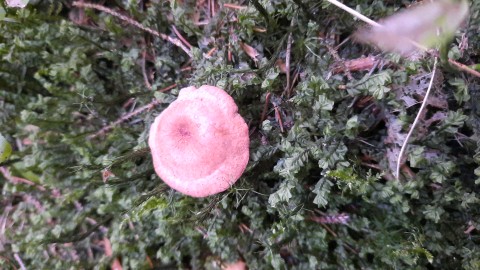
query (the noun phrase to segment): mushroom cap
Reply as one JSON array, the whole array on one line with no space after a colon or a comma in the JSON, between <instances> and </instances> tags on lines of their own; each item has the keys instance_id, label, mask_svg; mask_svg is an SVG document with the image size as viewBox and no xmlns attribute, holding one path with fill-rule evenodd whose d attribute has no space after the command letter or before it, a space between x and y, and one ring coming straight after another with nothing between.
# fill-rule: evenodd
<instances>
[{"instance_id":1,"label":"mushroom cap","mask_svg":"<svg viewBox=\"0 0 480 270\"><path fill-rule=\"evenodd\" d=\"M244 120L238 113L238 108L230 95L220 88L204 85L197 89L193 86L182 89L176 101L172 102L155 120L151 127L148 141L152 155L154 168L158 176L168 185L181 193L195 197L204 197L222 192L227 189L239 179L245 169L249 159L249 140L248 127Z\"/></svg>"}]
</instances>

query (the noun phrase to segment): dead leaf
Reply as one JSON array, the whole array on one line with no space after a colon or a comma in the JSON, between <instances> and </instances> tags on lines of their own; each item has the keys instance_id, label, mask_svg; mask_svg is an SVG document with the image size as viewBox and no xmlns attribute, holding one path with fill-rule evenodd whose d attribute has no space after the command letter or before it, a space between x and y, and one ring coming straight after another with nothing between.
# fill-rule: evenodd
<instances>
[{"instance_id":1,"label":"dead leaf","mask_svg":"<svg viewBox=\"0 0 480 270\"><path fill-rule=\"evenodd\" d=\"M423 100L431 78L431 73L426 73L424 72L410 78L409 82L406 86L393 89L398 99L404 101L405 105L408 107L421 103ZM442 88L443 82L443 74L439 69L434 79L433 87L434 90L427 101L427 105L440 109L448 109L448 105L447 96L444 92Z\"/></svg>"},{"instance_id":2,"label":"dead leaf","mask_svg":"<svg viewBox=\"0 0 480 270\"><path fill-rule=\"evenodd\" d=\"M379 61L372 56L368 57L363 57L355 59L347 60L342 63L338 63L338 62L333 65L332 70L333 74L343 73L347 70L352 71L350 72L369 70L375 66L375 64Z\"/></svg>"},{"instance_id":3,"label":"dead leaf","mask_svg":"<svg viewBox=\"0 0 480 270\"><path fill-rule=\"evenodd\" d=\"M429 2L425 4L420 4L386 18L381 23L382 26L375 26L371 28L364 28L357 31L355 36L358 41L373 44L386 51L391 51L399 53L403 55L408 55L418 51L418 47L415 43L419 44L427 48L432 48L451 38L456 30L464 20L468 13L468 2L465 0L458 1L448 0L440 0L433 2Z\"/></svg>"},{"instance_id":4,"label":"dead leaf","mask_svg":"<svg viewBox=\"0 0 480 270\"><path fill-rule=\"evenodd\" d=\"M256 32L263 33L267 32L267 29L260 27L253 27L252 30Z\"/></svg>"},{"instance_id":5,"label":"dead leaf","mask_svg":"<svg viewBox=\"0 0 480 270\"><path fill-rule=\"evenodd\" d=\"M428 106L423 110L420 116L420 123L416 127L414 135L417 140L423 138L428 135L430 126L434 123L446 119L448 107L447 96L442 90L443 80L443 73L439 70L435 78L432 86L433 90L427 101ZM386 118L387 136L384 140L387 148L386 152L386 156L388 167L391 172L395 172L401 147L406 137L406 133L402 133L402 122L392 114L386 113L385 120ZM432 74L424 72L410 78L409 83L403 87L399 87L394 89L398 99L403 101L407 107L421 103L425 97L426 93ZM409 168L404 165L401 171L406 175L411 175ZM405 154L402 158L401 164L405 164L407 158ZM434 115L427 119L429 109Z\"/></svg>"},{"instance_id":6,"label":"dead leaf","mask_svg":"<svg viewBox=\"0 0 480 270\"><path fill-rule=\"evenodd\" d=\"M424 121L424 125L427 127L429 127L435 122L441 121L447 118L447 113L445 112L436 112L436 113L429 118L429 119Z\"/></svg>"},{"instance_id":7,"label":"dead leaf","mask_svg":"<svg viewBox=\"0 0 480 270\"><path fill-rule=\"evenodd\" d=\"M275 63L275 66L279 68L280 73L281 73L285 74L287 71L286 65L284 61L283 60L279 58Z\"/></svg>"},{"instance_id":8,"label":"dead leaf","mask_svg":"<svg viewBox=\"0 0 480 270\"><path fill-rule=\"evenodd\" d=\"M115 177L115 175L108 169L104 169L102 172L102 179L105 184L111 177Z\"/></svg>"},{"instance_id":9,"label":"dead leaf","mask_svg":"<svg viewBox=\"0 0 480 270\"><path fill-rule=\"evenodd\" d=\"M245 43L241 42L240 41L240 45L242 49L250 58L256 62L258 61L257 57L260 55L257 51L256 49L249 45Z\"/></svg>"}]
</instances>

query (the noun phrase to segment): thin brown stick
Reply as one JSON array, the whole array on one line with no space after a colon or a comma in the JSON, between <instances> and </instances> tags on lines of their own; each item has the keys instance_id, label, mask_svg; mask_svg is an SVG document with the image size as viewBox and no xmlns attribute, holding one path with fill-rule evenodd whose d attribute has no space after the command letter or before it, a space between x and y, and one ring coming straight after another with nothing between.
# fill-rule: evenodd
<instances>
[{"instance_id":1,"label":"thin brown stick","mask_svg":"<svg viewBox=\"0 0 480 270\"><path fill-rule=\"evenodd\" d=\"M166 92L178 86L177 85L176 83L174 84L173 84L157 91L161 92Z\"/></svg>"},{"instance_id":2,"label":"thin brown stick","mask_svg":"<svg viewBox=\"0 0 480 270\"><path fill-rule=\"evenodd\" d=\"M292 94L293 89L295 85L295 84L299 78L300 74L299 70L297 68L296 71L294 73L293 79L291 83L290 88L288 90L288 96L290 97Z\"/></svg>"},{"instance_id":3,"label":"thin brown stick","mask_svg":"<svg viewBox=\"0 0 480 270\"><path fill-rule=\"evenodd\" d=\"M362 162L361 165L375 169L380 171L383 169L379 166L381 165L376 164L366 163L367 162Z\"/></svg>"},{"instance_id":4,"label":"thin brown stick","mask_svg":"<svg viewBox=\"0 0 480 270\"><path fill-rule=\"evenodd\" d=\"M142 72L144 80L145 85L150 91L152 88L152 86L149 80L146 69L146 51L144 50L142 54L142 64L141 69L142 67Z\"/></svg>"},{"instance_id":5,"label":"thin brown stick","mask_svg":"<svg viewBox=\"0 0 480 270\"><path fill-rule=\"evenodd\" d=\"M336 238L339 236L330 228L330 227L325 224L321 223L318 223L322 226L330 233Z\"/></svg>"},{"instance_id":6,"label":"thin brown stick","mask_svg":"<svg viewBox=\"0 0 480 270\"><path fill-rule=\"evenodd\" d=\"M204 55L205 58L209 59L217 49L215 48L217 47L215 47L211 49L205 54Z\"/></svg>"},{"instance_id":7,"label":"thin brown stick","mask_svg":"<svg viewBox=\"0 0 480 270\"><path fill-rule=\"evenodd\" d=\"M150 269L154 269L154 266L151 258L147 255L146 256L146 260L150 268Z\"/></svg>"},{"instance_id":8,"label":"thin brown stick","mask_svg":"<svg viewBox=\"0 0 480 270\"><path fill-rule=\"evenodd\" d=\"M191 66L187 66L180 69L181 72L185 72L189 71L193 69Z\"/></svg>"},{"instance_id":9,"label":"thin brown stick","mask_svg":"<svg viewBox=\"0 0 480 270\"><path fill-rule=\"evenodd\" d=\"M181 41L177 38L173 38L165 34L159 32L150 28L144 26L138 22L131 18L117 12L111 9L101 5L90 3L86 3L78 1L73 2L73 6L84 8L89 8L98 10L107 13L120 19L121 20L126 22L140 29L171 43L176 46L182 49L189 57L193 57L193 56L189 48L185 47Z\"/></svg>"},{"instance_id":10,"label":"thin brown stick","mask_svg":"<svg viewBox=\"0 0 480 270\"><path fill-rule=\"evenodd\" d=\"M283 133L284 131L283 121L280 113L280 110L277 105L276 107L275 105L274 109L275 113L275 117L280 127L281 132Z\"/></svg>"},{"instance_id":11,"label":"thin brown stick","mask_svg":"<svg viewBox=\"0 0 480 270\"><path fill-rule=\"evenodd\" d=\"M477 77L480 77L480 72L477 71L467 66L452 59L448 59L448 62L458 68L458 69L466 72Z\"/></svg>"},{"instance_id":12,"label":"thin brown stick","mask_svg":"<svg viewBox=\"0 0 480 270\"><path fill-rule=\"evenodd\" d=\"M367 57L363 57L355 59L347 60L334 66L332 70L333 73L336 74L344 72L347 70L350 72L359 71L370 70L380 61L371 56Z\"/></svg>"},{"instance_id":13,"label":"thin brown stick","mask_svg":"<svg viewBox=\"0 0 480 270\"><path fill-rule=\"evenodd\" d=\"M105 134L111 130L116 126L141 113L145 111L153 109L156 106L161 103L157 100L155 100L150 103L144 106L139 108L132 112L126 114L117 120L110 124L104 127L97 132L87 137L89 139L93 139L97 137L101 136ZM176 83L162 89L158 90L160 92L166 92L178 86L177 85Z\"/></svg>"},{"instance_id":14,"label":"thin brown stick","mask_svg":"<svg viewBox=\"0 0 480 270\"><path fill-rule=\"evenodd\" d=\"M234 4L229 3L225 3L224 2L223 7L234 9L238 9L239 10L249 8L246 6L242 6Z\"/></svg>"},{"instance_id":15,"label":"thin brown stick","mask_svg":"<svg viewBox=\"0 0 480 270\"><path fill-rule=\"evenodd\" d=\"M358 254L358 251L357 251L351 247L347 244L343 244L343 246L353 253L356 254Z\"/></svg>"},{"instance_id":16,"label":"thin brown stick","mask_svg":"<svg viewBox=\"0 0 480 270\"><path fill-rule=\"evenodd\" d=\"M118 125L139 114L145 111L151 110L152 109L159 104L160 104L160 100L155 100L150 103L144 106L139 108L132 112L124 115L120 118L112 123L104 127L95 133L91 135L88 136L87 139L93 139L100 136L104 135Z\"/></svg>"},{"instance_id":17,"label":"thin brown stick","mask_svg":"<svg viewBox=\"0 0 480 270\"><path fill-rule=\"evenodd\" d=\"M181 41L190 49L192 49L193 46L184 38L174 25L172 25L172 28L174 32Z\"/></svg>"},{"instance_id":18,"label":"thin brown stick","mask_svg":"<svg viewBox=\"0 0 480 270\"><path fill-rule=\"evenodd\" d=\"M266 118L268 107L269 102L270 102L271 93L269 91L266 95L265 100L265 102L261 117L260 122L262 123Z\"/></svg>"}]
</instances>

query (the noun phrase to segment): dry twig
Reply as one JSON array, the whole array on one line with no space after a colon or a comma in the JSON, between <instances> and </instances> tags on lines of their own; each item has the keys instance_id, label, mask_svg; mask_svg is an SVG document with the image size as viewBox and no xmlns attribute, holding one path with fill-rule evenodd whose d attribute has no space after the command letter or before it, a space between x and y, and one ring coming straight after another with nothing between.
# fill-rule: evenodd
<instances>
[{"instance_id":1,"label":"dry twig","mask_svg":"<svg viewBox=\"0 0 480 270\"><path fill-rule=\"evenodd\" d=\"M248 8L247 6L242 6L234 4L226 3L224 3L223 6L227 8L235 9L240 10Z\"/></svg>"},{"instance_id":2,"label":"dry twig","mask_svg":"<svg viewBox=\"0 0 480 270\"><path fill-rule=\"evenodd\" d=\"M159 104L160 104L160 100L155 100L150 103L144 106L139 108L132 112L124 115L120 118L112 123L106 126L105 126L97 132L87 137L89 139L93 139L100 136L104 135L111 130L116 126L141 113L152 109Z\"/></svg>"},{"instance_id":3,"label":"dry twig","mask_svg":"<svg viewBox=\"0 0 480 270\"><path fill-rule=\"evenodd\" d=\"M477 71L463 64L451 59L448 59L448 62L458 68L458 69L466 72L477 77L480 77L480 72Z\"/></svg>"},{"instance_id":4,"label":"dry twig","mask_svg":"<svg viewBox=\"0 0 480 270\"><path fill-rule=\"evenodd\" d=\"M144 80L145 85L150 91L152 88L152 86L149 80L149 77L147 73L146 66L146 53L145 49L142 53L142 64L141 69L142 67L142 72Z\"/></svg>"},{"instance_id":5,"label":"dry twig","mask_svg":"<svg viewBox=\"0 0 480 270\"><path fill-rule=\"evenodd\" d=\"M86 3L78 1L73 2L73 6L84 8L90 8L98 10L107 13L120 19L140 29L171 43L176 46L182 49L189 57L193 56L189 48L185 47L185 46L179 39L171 37L165 34L159 32L150 28L144 26L138 22L131 18L117 12L111 9L101 5L90 3Z\"/></svg>"},{"instance_id":6,"label":"dry twig","mask_svg":"<svg viewBox=\"0 0 480 270\"><path fill-rule=\"evenodd\" d=\"M266 119L267 115L268 105L270 101L271 93L269 92L266 94L264 107L262 112L260 121L261 123Z\"/></svg>"},{"instance_id":7,"label":"dry twig","mask_svg":"<svg viewBox=\"0 0 480 270\"><path fill-rule=\"evenodd\" d=\"M104 135L111 130L116 126L141 113L152 109L159 104L160 104L160 101L156 100L155 100L150 103L131 112L124 115L120 118L112 123L104 127L95 133L87 137L89 139L93 139L100 136ZM177 87L176 83L162 89L158 90L160 92L165 92Z\"/></svg>"},{"instance_id":8,"label":"dry twig","mask_svg":"<svg viewBox=\"0 0 480 270\"><path fill-rule=\"evenodd\" d=\"M172 25L172 28L174 32L183 43L190 49L192 49L193 46L184 38L174 25Z\"/></svg>"}]
</instances>

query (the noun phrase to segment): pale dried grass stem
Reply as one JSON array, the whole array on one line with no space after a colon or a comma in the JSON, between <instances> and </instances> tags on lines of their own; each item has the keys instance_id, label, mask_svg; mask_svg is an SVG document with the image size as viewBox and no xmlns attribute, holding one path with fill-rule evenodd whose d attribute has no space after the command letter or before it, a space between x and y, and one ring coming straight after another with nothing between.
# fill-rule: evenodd
<instances>
[{"instance_id":1,"label":"pale dried grass stem","mask_svg":"<svg viewBox=\"0 0 480 270\"><path fill-rule=\"evenodd\" d=\"M395 176L397 180L399 180L400 174L400 168L402 164L403 164L402 159L403 156L409 140L413 132L421 117L422 113L426 106L428 102L428 98L431 92L437 67L438 58L436 56L434 59L434 63L431 78L424 98L422 102L422 104L412 125L404 141L399 154L397 162L396 170L396 174Z\"/></svg>"},{"instance_id":2,"label":"pale dried grass stem","mask_svg":"<svg viewBox=\"0 0 480 270\"><path fill-rule=\"evenodd\" d=\"M14 253L14 257L17 262L19 265L21 270L27 270L27 267L26 269L25 265L22 260L18 254L19 253Z\"/></svg>"}]
</instances>

